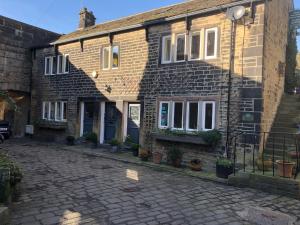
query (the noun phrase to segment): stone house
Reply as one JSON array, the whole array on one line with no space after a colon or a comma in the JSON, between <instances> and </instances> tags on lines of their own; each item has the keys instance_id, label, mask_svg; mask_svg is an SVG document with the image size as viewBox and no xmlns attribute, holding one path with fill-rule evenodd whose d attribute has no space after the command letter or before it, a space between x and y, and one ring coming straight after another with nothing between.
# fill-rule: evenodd
<instances>
[{"instance_id":1,"label":"stone house","mask_svg":"<svg viewBox=\"0 0 300 225\"><path fill-rule=\"evenodd\" d=\"M34 49L32 76L31 122L40 128L35 134L52 140L63 141L67 135L73 135L78 138L92 132L96 132L100 144L109 143L113 138L123 142L129 134L132 139L151 151L165 151L171 146L175 145L185 151L185 157L192 157L207 149L193 138L179 137L169 141L161 135L166 130L189 133L218 129L226 136L227 130L230 135L238 131L254 132L269 131L273 121L284 90L284 69L289 21L289 12L293 6L292 1L274 0L270 1L254 0L192 0L101 24L96 25L93 13L84 8L80 13L80 21L78 30L60 37L48 46ZM242 18L233 24L228 18L226 10L235 6L244 6L246 11Z\"/></svg>"},{"instance_id":2,"label":"stone house","mask_svg":"<svg viewBox=\"0 0 300 225\"><path fill-rule=\"evenodd\" d=\"M32 58L31 49L40 45L44 45L59 37L58 34L23 23L0 15L0 91L7 93L17 104L19 111L15 112L4 100L0 98L0 121L4 120L8 121L12 124L13 136L23 136L25 131L25 125L29 123L29 118L31 94L31 80Z\"/></svg>"}]
</instances>

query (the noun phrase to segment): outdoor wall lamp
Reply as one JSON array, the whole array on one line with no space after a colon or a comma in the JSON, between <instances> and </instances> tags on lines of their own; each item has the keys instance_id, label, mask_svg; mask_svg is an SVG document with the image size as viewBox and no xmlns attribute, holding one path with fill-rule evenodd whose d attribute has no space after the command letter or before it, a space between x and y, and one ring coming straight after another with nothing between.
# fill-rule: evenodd
<instances>
[{"instance_id":1,"label":"outdoor wall lamp","mask_svg":"<svg viewBox=\"0 0 300 225\"><path fill-rule=\"evenodd\" d=\"M96 72L95 69L92 73L92 77L95 78L99 77L98 76L97 70Z\"/></svg>"}]
</instances>

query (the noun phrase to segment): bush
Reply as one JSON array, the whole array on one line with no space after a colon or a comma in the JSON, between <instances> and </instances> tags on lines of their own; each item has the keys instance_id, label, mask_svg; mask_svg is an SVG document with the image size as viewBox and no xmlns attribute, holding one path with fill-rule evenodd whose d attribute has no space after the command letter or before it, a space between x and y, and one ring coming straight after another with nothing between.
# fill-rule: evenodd
<instances>
[{"instance_id":1,"label":"bush","mask_svg":"<svg viewBox=\"0 0 300 225\"><path fill-rule=\"evenodd\" d=\"M182 159L183 153L181 150L175 147L174 147L170 149L169 149L167 153L168 162L169 161L173 162L179 159Z\"/></svg>"},{"instance_id":2,"label":"bush","mask_svg":"<svg viewBox=\"0 0 300 225\"><path fill-rule=\"evenodd\" d=\"M209 144L214 147L218 145L222 138L222 134L219 131L215 130L210 130L212 131L200 132L199 136L200 135L203 139L203 140Z\"/></svg>"},{"instance_id":3,"label":"bush","mask_svg":"<svg viewBox=\"0 0 300 225\"><path fill-rule=\"evenodd\" d=\"M232 167L233 165L232 161L228 160L230 159L222 158L218 158L216 164L223 167L228 168Z\"/></svg>"},{"instance_id":4,"label":"bush","mask_svg":"<svg viewBox=\"0 0 300 225\"><path fill-rule=\"evenodd\" d=\"M92 143L97 144L98 140L97 134L95 133L89 133L91 134L87 134L85 137L87 141L91 141Z\"/></svg>"},{"instance_id":5,"label":"bush","mask_svg":"<svg viewBox=\"0 0 300 225\"><path fill-rule=\"evenodd\" d=\"M9 169L10 171L10 182L13 186L14 185L18 182L20 182L23 176L21 169L12 161L8 158L9 157L3 154L0 154L0 168Z\"/></svg>"},{"instance_id":6,"label":"bush","mask_svg":"<svg viewBox=\"0 0 300 225\"><path fill-rule=\"evenodd\" d=\"M116 139L111 139L113 140L109 141L109 144L112 146L119 146L120 144L120 142Z\"/></svg>"}]
</instances>

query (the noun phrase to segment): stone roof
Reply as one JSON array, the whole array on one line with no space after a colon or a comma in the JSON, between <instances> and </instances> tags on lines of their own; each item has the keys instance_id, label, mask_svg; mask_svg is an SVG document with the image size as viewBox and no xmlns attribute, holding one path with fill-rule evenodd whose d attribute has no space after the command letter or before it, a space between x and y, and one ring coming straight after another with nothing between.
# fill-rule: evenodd
<instances>
[{"instance_id":1,"label":"stone roof","mask_svg":"<svg viewBox=\"0 0 300 225\"><path fill-rule=\"evenodd\" d=\"M186 2L165 7L160 8L146 12L107 22L89 27L82 30L78 30L74 32L62 36L55 42L60 43L66 42L78 39L82 37L85 38L96 33L108 33L111 31L117 31L117 29L134 27L134 25L140 25L149 23L157 21L157 22L165 20L169 18L175 17L179 15L190 14L199 11L216 7L220 7L233 3L245 3L250 1L244 0L191 0ZM258 0L254 0L254 2Z\"/></svg>"}]
</instances>

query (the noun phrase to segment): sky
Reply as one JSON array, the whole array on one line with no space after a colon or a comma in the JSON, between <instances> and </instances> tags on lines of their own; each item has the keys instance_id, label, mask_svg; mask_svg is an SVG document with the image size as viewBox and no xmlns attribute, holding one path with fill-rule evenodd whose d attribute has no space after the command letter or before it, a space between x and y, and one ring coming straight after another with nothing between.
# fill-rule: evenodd
<instances>
[{"instance_id":1,"label":"sky","mask_svg":"<svg viewBox=\"0 0 300 225\"><path fill-rule=\"evenodd\" d=\"M100 23L137 13L176 3L184 2L186 0L0 0L0 15L12 18L29 24L62 34L69 33L76 30L79 22L79 11L84 6L93 11L96 18L97 18L96 23ZM300 9L300 0L294 0L295 8ZM298 48L300 51L300 37L298 37Z\"/></svg>"}]
</instances>

